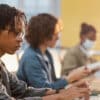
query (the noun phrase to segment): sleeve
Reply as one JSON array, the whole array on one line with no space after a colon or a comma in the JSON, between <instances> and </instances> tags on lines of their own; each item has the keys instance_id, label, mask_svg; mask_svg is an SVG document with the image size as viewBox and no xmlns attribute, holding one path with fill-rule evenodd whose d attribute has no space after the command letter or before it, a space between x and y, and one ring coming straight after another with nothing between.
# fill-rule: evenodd
<instances>
[{"instance_id":1,"label":"sleeve","mask_svg":"<svg viewBox=\"0 0 100 100\"><path fill-rule=\"evenodd\" d=\"M2 79L0 74L0 100L42 100L42 98L40 97L29 97L18 99L18 97L13 98L13 97L10 96L7 92L6 88L2 83ZM0 73L1 73L1 72L0 71ZM15 83L15 85L16 85L16 84ZM15 90L15 92L16 92L16 91Z\"/></svg>"},{"instance_id":2,"label":"sleeve","mask_svg":"<svg viewBox=\"0 0 100 100\"><path fill-rule=\"evenodd\" d=\"M24 60L24 65L23 65L26 78L27 76L27 81L29 85L37 88L46 88L44 87L55 89L59 89L64 88L67 84L66 80L62 79L60 79L55 82L50 83L48 79L47 75L43 67L43 66L37 57L33 57L35 58L26 58L26 60Z\"/></svg>"},{"instance_id":3,"label":"sleeve","mask_svg":"<svg viewBox=\"0 0 100 100\"><path fill-rule=\"evenodd\" d=\"M73 54L67 52L64 58L63 64L62 67L62 75L68 75L68 73L72 70L77 67L77 57Z\"/></svg>"}]
</instances>

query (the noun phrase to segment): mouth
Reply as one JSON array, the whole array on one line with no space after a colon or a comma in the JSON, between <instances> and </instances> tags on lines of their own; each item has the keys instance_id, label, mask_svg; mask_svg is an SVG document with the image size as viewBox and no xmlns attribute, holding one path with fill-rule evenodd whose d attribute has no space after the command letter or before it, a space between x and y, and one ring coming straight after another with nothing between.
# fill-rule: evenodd
<instances>
[{"instance_id":1,"label":"mouth","mask_svg":"<svg viewBox=\"0 0 100 100\"><path fill-rule=\"evenodd\" d=\"M16 46L16 50L17 50L21 47L20 46L21 45Z\"/></svg>"}]
</instances>

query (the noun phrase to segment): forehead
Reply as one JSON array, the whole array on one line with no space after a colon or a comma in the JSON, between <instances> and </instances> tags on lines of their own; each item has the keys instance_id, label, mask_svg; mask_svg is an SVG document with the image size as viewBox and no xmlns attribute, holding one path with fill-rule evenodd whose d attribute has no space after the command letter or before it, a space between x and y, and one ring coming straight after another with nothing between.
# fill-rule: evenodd
<instances>
[{"instance_id":1,"label":"forehead","mask_svg":"<svg viewBox=\"0 0 100 100\"><path fill-rule=\"evenodd\" d=\"M14 18L15 24L15 31L20 32L22 32L24 30L25 26L25 22L23 18L21 17L15 16L15 20Z\"/></svg>"},{"instance_id":2,"label":"forehead","mask_svg":"<svg viewBox=\"0 0 100 100\"><path fill-rule=\"evenodd\" d=\"M92 37L96 36L96 33L91 31L92 32L89 32L85 35L88 37Z\"/></svg>"},{"instance_id":3,"label":"forehead","mask_svg":"<svg viewBox=\"0 0 100 100\"><path fill-rule=\"evenodd\" d=\"M85 38L87 38L91 40L96 40L96 34L98 34L94 32L90 32L82 36Z\"/></svg>"},{"instance_id":4,"label":"forehead","mask_svg":"<svg viewBox=\"0 0 100 100\"><path fill-rule=\"evenodd\" d=\"M58 19L58 21L55 27L55 34L56 34L62 31L63 27L63 24L61 19Z\"/></svg>"}]
</instances>

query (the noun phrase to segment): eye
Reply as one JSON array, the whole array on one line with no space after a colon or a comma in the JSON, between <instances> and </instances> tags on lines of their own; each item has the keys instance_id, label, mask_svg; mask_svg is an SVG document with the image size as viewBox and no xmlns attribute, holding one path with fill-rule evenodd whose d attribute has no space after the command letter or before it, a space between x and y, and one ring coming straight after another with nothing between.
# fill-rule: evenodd
<instances>
[{"instance_id":1,"label":"eye","mask_svg":"<svg viewBox=\"0 0 100 100\"><path fill-rule=\"evenodd\" d=\"M24 33L22 32L21 32L17 34L16 38L23 38L24 37Z\"/></svg>"}]
</instances>

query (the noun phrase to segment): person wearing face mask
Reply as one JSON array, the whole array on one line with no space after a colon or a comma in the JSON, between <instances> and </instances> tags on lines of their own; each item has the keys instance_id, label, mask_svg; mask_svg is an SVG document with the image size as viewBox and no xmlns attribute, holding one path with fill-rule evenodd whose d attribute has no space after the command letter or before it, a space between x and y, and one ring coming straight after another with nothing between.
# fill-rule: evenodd
<instances>
[{"instance_id":1,"label":"person wearing face mask","mask_svg":"<svg viewBox=\"0 0 100 100\"><path fill-rule=\"evenodd\" d=\"M76 46L69 49L65 55L62 68L62 75L67 75L71 70L72 72L72 70L84 65L89 64L90 64L96 61L95 59L91 58L91 50L95 44L96 38L96 29L94 28L95 27L86 23L82 23L81 25L80 38L80 43Z\"/></svg>"}]
</instances>

